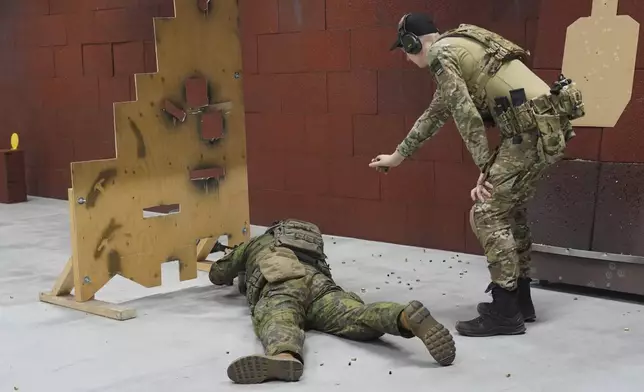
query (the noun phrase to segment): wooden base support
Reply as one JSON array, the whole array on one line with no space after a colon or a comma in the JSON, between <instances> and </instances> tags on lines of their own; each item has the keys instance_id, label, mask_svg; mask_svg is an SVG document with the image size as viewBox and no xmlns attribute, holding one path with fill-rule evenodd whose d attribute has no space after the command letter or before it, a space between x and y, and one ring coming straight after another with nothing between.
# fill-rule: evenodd
<instances>
[{"instance_id":1,"label":"wooden base support","mask_svg":"<svg viewBox=\"0 0 644 392\"><path fill-rule=\"evenodd\" d=\"M71 293L74 287L73 263L73 259L70 257L50 292L40 292L39 297L40 301L112 319L121 321L135 318L137 314L135 309L124 307L114 304L93 299L83 302L77 301ZM200 271L209 272L213 262L206 259L217 240L214 238L204 238L199 241L197 248L198 257L197 268Z\"/></svg>"},{"instance_id":2,"label":"wooden base support","mask_svg":"<svg viewBox=\"0 0 644 392\"><path fill-rule=\"evenodd\" d=\"M137 316L136 309L122 307L118 305L96 300L91 300L84 302L80 302L76 301L73 295L66 295L62 296L44 292L39 295L40 301L68 308L116 320L122 321L134 318Z\"/></svg>"},{"instance_id":3,"label":"wooden base support","mask_svg":"<svg viewBox=\"0 0 644 392\"><path fill-rule=\"evenodd\" d=\"M203 260L205 261L198 261L197 264L197 268L199 271L208 272L209 272L213 263L214 262L212 262L208 260Z\"/></svg>"},{"instance_id":4,"label":"wooden base support","mask_svg":"<svg viewBox=\"0 0 644 392\"><path fill-rule=\"evenodd\" d=\"M217 238L211 238L204 238L199 241L197 245L197 269L200 271L209 272L211 266L213 262L206 259L209 255L212 249L217 241Z\"/></svg>"},{"instance_id":5,"label":"wooden base support","mask_svg":"<svg viewBox=\"0 0 644 392\"><path fill-rule=\"evenodd\" d=\"M64 307L121 321L135 318L137 314L135 309L125 307L93 299L83 302L77 301L71 292L74 287L73 268L73 259L70 258L59 276L50 292L41 292L39 296L40 301L45 302Z\"/></svg>"}]
</instances>

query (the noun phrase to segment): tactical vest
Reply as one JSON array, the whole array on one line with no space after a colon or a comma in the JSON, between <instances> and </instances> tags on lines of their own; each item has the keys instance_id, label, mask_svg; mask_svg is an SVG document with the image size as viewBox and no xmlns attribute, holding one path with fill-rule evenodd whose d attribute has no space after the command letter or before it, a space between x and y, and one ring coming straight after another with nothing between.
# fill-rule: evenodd
<instances>
[{"instance_id":1,"label":"tactical vest","mask_svg":"<svg viewBox=\"0 0 644 392\"><path fill-rule=\"evenodd\" d=\"M485 47L486 54L480 61L478 65L478 74L472 87L471 85L470 94L475 104L478 109L485 109L487 106L485 102L485 88L489 80L496 74L503 64L511 61L517 59L525 63L530 55L529 51L525 50L519 46L501 36L500 35L477 26L466 24L462 24L458 27L447 31L440 36L438 40L449 37L462 37L471 39L477 41Z\"/></svg>"},{"instance_id":2,"label":"tactical vest","mask_svg":"<svg viewBox=\"0 0 644 392\"><path fill-rule=\"evenodd\" d=\"M271 235L273 238L273 242L270 246L287 248L293 251L299 260L304 263L311 265L328 277L331 278L330 268L326 261L327 256L324 253L324 244L321 232L317 226L312 223L294 219L286 219L275 223L267 229L264 235ZM267 282L258 267L251 271L247 278L247 283L245 288L248 301L252 309L257 302L261 291Z\"/></svg>"},{"instance_id":3,"label":"tactical vest","mask_svg":"<svg viewBox=\"0 0 644 392\"><path fill-rule=\"evenodd\" d=\"M322 235L317 225L312 223L294 219L286 219L275 223L267 229L266 233L273 234L276 246L281 246L307 253L316 258L327 258L324 254L324 245Z\"/></svg>"}]
</instances>

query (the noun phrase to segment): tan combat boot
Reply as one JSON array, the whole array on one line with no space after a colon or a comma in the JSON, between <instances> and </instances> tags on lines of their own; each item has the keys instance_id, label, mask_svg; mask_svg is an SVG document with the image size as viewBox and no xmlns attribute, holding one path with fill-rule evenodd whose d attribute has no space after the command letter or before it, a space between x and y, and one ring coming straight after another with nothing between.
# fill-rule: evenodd
<instances>
[{"instance_id":1,"label":"tan combat boot","mask_svg":"<svg viewBox=\"0 0 644 392\"><path fill-rule=\"evenodd\" d=\"M455 343L452 336L447 328L446 328L432 317L429 311L423 304L418 301L412 301L403 311L401 315L401 322L404 327L412 332L414 335L422 340L432 357L441 365L446 366L452 364L455 358Z\"/></svg>"},{"instance_id":2,"label":"tan combat boot","mask_svg":"<svg viewBox=\"0 0 644 392\"><path fill-rule=\"evenodd\" d=\"M269 380L292 381L298 381L303 373L303 364L298 360L289 354L279 354L274 356L256 355L245 356L237 359L230 364L227 370L228 377L234 382L240 384L258 384Z\"/></svg>"}]
</instances>

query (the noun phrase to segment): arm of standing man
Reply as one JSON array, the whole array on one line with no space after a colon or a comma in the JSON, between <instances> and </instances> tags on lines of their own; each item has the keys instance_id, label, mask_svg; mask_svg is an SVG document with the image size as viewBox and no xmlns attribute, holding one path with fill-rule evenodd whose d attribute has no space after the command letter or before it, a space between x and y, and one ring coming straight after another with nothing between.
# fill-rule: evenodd
<instances>
[{"instance_id":1,"label":"arm of standing man","mask_svg":"<svg viewBox=\"0 0 644 392\"><path fill-rule=\"evenodd\" d=\"M482 170L490 158L490 154L487 137L485 131L485 124L470 95L459 65L459 57L469 55L463 49L448 45L437 45L430 50L429 57L430 70L436 80L438 87L445 98L445 103L452 114L457 128L463 139L466 146L478 168Z\"/></svg>"},{"instance_id":2,"label":"arm of standing man","mask_svg":"<svg viewBox=\"0 0 644 392\"><path fill-rule=\"evenodd\" d=\"M482 201L491 196L489 191L493 188L491 184L485 180L484 169L490 159L490 154L487 137L485 131L485 124L470 95L459 65L459 57L469 55L465 50L448 45L438 45L430 50L429 57L430 70L435 77L438 87L445 98L445 103L451 112L458 130L475 163L481 172L475 187L471 190L470 195L473 201L477 199Z\"/></svg>"},{"instance_id":3,"label":"arm of standing man","mask_svg":"<svg viewBox=\"0 0 644 392\"><path fill-rule=\"evenodd\" d=\"M418 150L426 140L435 135L449 118L451 114L449 109L443 96L440 88L437 88L429 106L418 118L405 138L397 147L394 153L390 155L379 155L371 161L369 167L394 167L399 165L406 158L410 156Z\"/></svg>"}]
</instances>

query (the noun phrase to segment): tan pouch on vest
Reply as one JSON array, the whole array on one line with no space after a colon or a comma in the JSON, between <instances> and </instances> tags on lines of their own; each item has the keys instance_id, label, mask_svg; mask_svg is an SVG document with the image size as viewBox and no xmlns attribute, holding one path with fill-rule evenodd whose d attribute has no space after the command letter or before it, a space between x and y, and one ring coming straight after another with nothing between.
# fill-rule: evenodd
<instances>
[{"instance_id":1,"label":"tan pouch on vest","mask_svg":"<svg viewBox=\"0 0 644 392\"><path fill-rule=\"evenodd\" d=\"M268 283L277 283L293 279L301 278L307 274L304 266L299 260L293 251L287 248L281 247L274 247L272 252L268 253L258 260L258 265L262 274Z\"/></svg>"},{"instance_id":2,"label":"tan pouch on vest","mask_svg":"<svg viewBox=\"0 0 644 392\"><path fill-rule=\"evenodd\" d=\"M548 164L552 164L562 159L563 158L566 145L564 134L561 125L561 120L559 115L549 115L543 114L539 115L535 114L536 124L540 135L537 146L539 154L543 160Z\"/></svg>"}]
</instances>

